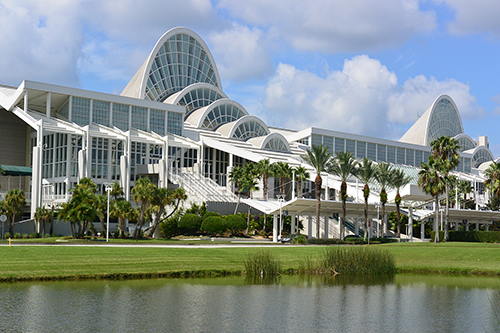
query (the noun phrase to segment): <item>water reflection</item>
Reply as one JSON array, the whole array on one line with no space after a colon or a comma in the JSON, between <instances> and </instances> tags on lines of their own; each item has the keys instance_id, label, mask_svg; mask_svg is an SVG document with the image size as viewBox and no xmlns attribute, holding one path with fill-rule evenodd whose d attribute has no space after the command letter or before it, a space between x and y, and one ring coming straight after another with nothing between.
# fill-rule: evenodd
<instances>
[{"instance_id":1,"label":"water reflection","mask_svg":"<svg viewBox=\"0 0 500 333\"><path fill-rule=\"evenodd\" d=\"M375 279L349 279L302 276L283 276L269 284L251 284L242 277L232 277L212 279L65 282L0 284L0 311L3 315L0 321L0 331L44 332L61 331L84 332L130 332L134 331L149 332L167 331L176 332L202 331L207 332L258 332L277 331L356 332L360 331L381 332L436 332L488 332L500 329L494 309L494 304L500 304L500 279L481 278L397 275L391 278Z\"/></svg>"}]
</instances>

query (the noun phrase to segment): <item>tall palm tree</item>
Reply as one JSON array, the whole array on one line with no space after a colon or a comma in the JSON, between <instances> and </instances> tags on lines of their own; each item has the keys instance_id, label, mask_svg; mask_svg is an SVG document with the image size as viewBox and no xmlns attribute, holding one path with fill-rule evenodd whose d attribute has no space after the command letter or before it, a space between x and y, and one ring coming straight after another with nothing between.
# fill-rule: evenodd
<instances>
[{"instance_id":1,"label":"tall palm tree","mask_svg":"<svg viewBox=\"0 0 500 333\"><path fill-rule=\"evenodd\" d=\"M233 167L229 174L229 179L234 185L236 192L237 190L238 200L235 209L234 214L236 214L238 209L241 197L242 190L241 183L243 178L244 172L244 171L243 167L235 166L237 167Z\"/></svg>"},{"instance_id":2,"label":"tall palm tree","mask_svg":"<svg viewBox=\"0 0 500 333\"><path fill-rule=\"evenodd\" d=\"M484 183L486 187L490 190L491 195L498 197L500 197L500 162L494 162L486 169L485 174L486 179Z\"/></svg>"},{"instance_id":3,"label":"tall palm tree","mask_svg":"<svg viewBox=\"0 0 500 333\"><path fill-rule=\"evenodd\" d=\"M263 187L263 194L264 200L268 200L268 179L271 174L272 176L272 164L271 164L269 159L264 159L259 161L256 165L259 175L262 179Z\"/></svg>"},{"instance_id":4,"label":"tall palm tree","mask_svg":"<svg viewBox=\"0 0 500 333\"><path fill-rule=\"evenodd\" d=\"M141 208L139 217L132 237L137 237L139 232L142 227L144 220L145 213L151 199L151 195L155 190L156 186L153 185L148 177L142 177L135 182L135 186L132 188L131 193L136 203L141 202Z\"/></svg>"},{"instance_id":5,"label":"tall palm tree","mask_svg":"<svg viewBox=\"0 0 500 333\"><path fill-rule=\"evenodd\" d=\"M399 169L394 169L393 173L392 178L389 185L394 189L396 189L396 197L395 197L397 224L397 236L399 239L401 233L400 228L401 221L400 210L400 206L402 199L400 195L400 189L409 184L413 180L405 174L403 170Z\"/></svg>"},{"instance_id":6,"label":"tall palm tree","mask_svg":"<svg viewBox=\"0 0 500 333\"><path fill-rule=\"evenodd\" d=\"M462 208L465 209L466 205L467 198L467 194L471 193L472 191L471 183L467 181L458 180L458 189L459 195L462 195L463 193L463 198L459 198L462 202ZM499 166L499 173L500 171L500 164ZM500 176L500 173L497 174ZM485 183L486 185L486 180Z\"/></svg>"},{"instance_id":7,"label":"tall palm tree","mask_svg":"<svg viewBox=\"0 0 500 333\"><path fill-rule=\"evenodd\" d=\"M82 238L89 224L93 222L96 216L94 205L96 198L97 185L89 178L82 178L78 184L74 188L70 190L73 194L67 208L69 210L68 215L71 221L78 225L78 230L76 233L76 237Z\"/></svg>"},{"instance_id":8,"label":"tall palm tree","mask_svg":"<svg viewBox=\"0 0 500 333\"><path fill-rule=\"evenodd\" d=\"M295 178L297 181L297 197L300 198L302 197L302 185L303 181L309 179L310 175L306 168L302 166L297 166L299 167L295 168Z\"/></svg>"},{"instance_id":9,"label":"tall palm tree","mask_svg":"<svg viewBox=\"0 0 500 333\"><path fill-rule=\"evenodd\" d=\"M34 218L37 223L41 224L42 228L42 238L45 237L45 230L46 222L48 222L50 218L50 212L47 208L43 207L37 207L34 216Z\"/></svg>"},{"instance_id":10,"label":"tall palm tree","mask_svg":"<svg viewBox=\"0 0 500 333\"><path fill-rule=\"evenodd\" d=\"M356 174L356 169L359 163L355 159L352 154L353 153L340 151L336 153L336 157L332 159L328 165L327 169L328 173L330 173L340 178L341 184L340 194L342 202L342 217L340 227L340 239L344 239L345 233L346 206L347 194L347 181L349 177Z\"/></svg>"},{"instance_id":11,"label":"tall palm tree","mask_svg":"<svg viewBox=\"0 0 500 333\"><path fill-rule=\"evenodd\" d=\"M316 231L316 238L320 239L319 238L320 232L320 221L321 199L322 183L322 179L320 174L325 171L329 161L332 157L332 153L328 151L330 147L321 145L322 146L313 145L311 150L307 150L306 154L302 155L303 160L310 165L315 169L316 175L315 181L316 197L317 202L316 205L316 222L317 226Z\"/></svg>"},{"instance_id":12,"label":"tall palm tree","mask_svg":"<svg viewBox=\"0 0 500 333\"><path fill-rule=\"evenodd\" d=\"M181 203L187 199L187 196L183 188L179 188L172 190L165 188L156 189L152 199L152 203L154 211L154 215L153 224L149 232L149 237L153 237L156 229L160 222L168 218L175 213ZM164 219L162 216L165 211L167 206L175 205L173 210Z\"/></svg>"},{"instance_id":13,"label":"tall palm tree","mask_svg":"<svg viewBox=\"0 0 500 333\"><path fill-rule=\"evenodd\" d=\"M110 194L114 199L115 201L117 200L124 195L124 191L123 188L118 181L114 181L112 187Z\"/></svg>"},{"instance_id":14,"label":"tall palm tree","mask_svg":"<svg viewBox=\"0 0 500 333\"><path fill-rule=\"evenodd\" d=\"M7 193L4 202L4 208L6 212L6 216L10 218L9 229L10 234L13 235L14 224L16 216L22 214L23 209L26 204L26 201L24 193L21 189L10 189Z\"/></svg>"},{"instance_id":15,"label":"tall palm tree","mask_svg":"<svg viewBox=\"0 0 500 333\"><path fill-rule=\"evenodd\" d=\"M292 171L291 167L288 163L281 161L277 161L279 162L273 163L273 172L274 176L279 178L279 183L280 193L281 195L285 195L285 193L286 179L291 177Z\"/></svg>"},{"instance_id":16,"label":"tall palm tree","mask_svg":"<svg viewBox=\"0 0 500 333\"><path fill-rule=\"evenodd\" d=\"M387 197L386 188L389 184L391 179L392 173L392 167L387 163L381 163L377 165L377 170L375 178L381 189L379 196L382 207L382 237L384 237L387 229L387 226L385 220L385 205L387 202Z\"/></svg>"},{"instance_id":17,"label":"tall palm tree","mask_svg":"<svg viewBox=\"0 0 500 333\"><path fill-rule=\"evenodd\" d=\"M446 200L445 215L446 216L445 223L445 239L448 240L449 218L449 191L452 180L450 177L450 171L458 166L459 162L459 153L460 147L457 139L446 136L442 136L437 139L431 142L432 155L435 159L439 159L441 162L438 164L441 166L441 170L438 170L441 172L446 184L445 185Z\"/></svg>"},{"instance_id":18,"label":"tall palm tree","mask_svg":"<svg viewBox=\"0 0 500 333\"><path fill-rule=\"evenodd\" d=\"M429 158L429 163L422 163L419 173L418 185L426 194L430 194L435 200L435 213L434 226L435 236L434 241L435 243L439 242L438 216L439 206L439 195L444 192L445 184L444 180L440 174L439 170L441 170L440 161L436 159L431 155Z\"/></svg>"},{"instance_id":19,"label":"tall palm tree","mask_svg":"<svg viewBox=\"0 0 500 333\"><path fill-rule=\"evenodd\" d=\"M134 210L131 203L130 202L123 199L118 199L120 200L115 201L112 206L110 212L110 216L115 217L113 218L118 218L120 231L120 237L123 238L125 237L125 219L130 218Z\"/></svg>"},{"instance_id":20,"label":"tall palm tree","mask_svg":"<svg viewBox=\"0 0 500 333\"><path fill-rule=\"evenodd\" d=\"M107 195L101 194L100 194L96 196L94 203L94 208L96 212L97 217L99 218L101 225L101 237L105 237L107 230L106 231L105 220L107 212L108 202Z\"/></svg>"},{"instance_id":21,"label":"tall palm tree","mask_svg":"<svg viewBox=\"0 0 500 333\"><path fill-rule=\"evenodd\" d=\"M365 184L363 190L363 195L365 200L364 215L364 239L366 240L368 236L367 229L368 231L368 201L370 193L369 183L372 182L375 178L376 171L376 167L371 159L364 157L361 164L359 166L356 171L355 176Z\"/></svg>"}]
</instances>

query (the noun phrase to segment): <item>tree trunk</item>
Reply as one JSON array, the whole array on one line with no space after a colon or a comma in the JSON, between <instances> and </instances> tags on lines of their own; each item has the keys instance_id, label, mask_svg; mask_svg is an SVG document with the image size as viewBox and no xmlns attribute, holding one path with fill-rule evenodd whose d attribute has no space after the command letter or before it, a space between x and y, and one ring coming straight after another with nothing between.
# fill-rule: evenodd
<instances>
[{"instance_id":1,"label":"tree trunk","mask_svg":"<svg viewBox=\"0 0 500 333\"><path fill-rule=\"evenodd\" d=\"M320 175L318 174L315 180L316 192L317 201L316 208L316 225L317 223L316 238L319 239L320 237L320 219L321 199L321 193L322 179Z\"/></svg>"},{"instance_id":2,"label":"tree trunk","mask_svg":"<svg viewBox=\"0 0 500 333\"><path fill-rule=\"evenodd\" d=\"M342 210L342 217L340 225L340 239L343 240L345 236L345 229L346 209L347 189L347 184L344 180L341 185L341 190Z\"/></svg>"},{"instance_id":3,"label":"tree trunk","mask_svg":"<svg viewBox=\"0 0 500 333\"><path fill-rule=\"evenodd\" d=\"M99 217L99 219L101 223L101 237L105 237L107 231L105 226L104 219L104 218Z\"/></svg>"},{"instance_id":4,"label":"tree trunk","mask_svg":"<svg viewBox=\"0 0 500 333\"><path fill-rule=\"evenodd\" d=\"M302 197L302 180L300 179L297 183L297 188L298 192L297 193L297 197L300 198Z\"/></svg>"},{"instance_id":5,"label":"tree trunk","mask_svg":"<svg viewBox=\"0 0 500 333\"><path fill-rule=\"evenodd\" d=\"M446 214L445 223L444 241L448 240L449 226L449 187L450 186L446 185L446 201L445 216Z\"/></svg>"},{"instance_id":6,"label":"tree trunk","mask_svg":"<svg viewBox=\"0 0 500 333\"><path fill-rule=\"evenodd\" d=\"M397 237L400 238L400 233L401 235L400 228L401 219L400 212L400 204L398 200L396 200L396 206L397 228Z\"/></svg>"},{"instance_id":7,"label":"tree trunk","mask_svg":"<svg viewBox=\"0 0 500 333\"><path fill-rule=\"evenodd\" d=\"M364 215L364 240L367 240L368 234L368 196L365 196L365 200Z\"/></svg>"},{"instance_id":8,"label":"tree trunk","mask_svg":"<svg viewBox=\"0 0 500 333\"><path fill-rule=\"evenodd\" d=\"M382 208L381 225L381 234L382 238L384 238L386 233L385 213L385 202L383 202L382 204Z\"/></svg>"},{"instance_id":9,"label":"tree trunk","mask_svg":"<svg viewBox=\"0 0 500 333\"><path fill-rule=\"evenodd\" d=\"M148 236L152 238L158 225L165 208L164 206L160 206L160 208L157 214L153 220L153 223L151 228L150 229L149 234Z\"/></svg>"},{"instance_id":10,"label":"tree trunk","mask_svg":"<svg viewBox=\"0 0 500 333\"><path fill-rule=\"evenodd\" d=\"M247 219L247 223L246 234L248 234L250 222L250 218L251 210L250 206L248 206Z\"/></svg>"},{"instance_id":11,"label":"tree trunk","mask_svg":"<svg viewBox=\"0 0 500 333\"><path fill-rule=\"evenodd\" d=\"M436 195L435 200L435 206L436 204L435 210L434 232L435 231L434 243L439 243L439 226L438 222L439 212L439 197L440 196Z\"/></svg>"},{"instance_id":12,"label":"tree trunk","mask_svg":"<svg viewBox=\"0 0 500 333\"><path fill-rule=\"evenodd\" d=\"M144 202L142 202L140 215L136 225L136 227L132 236L133 238L137 238L139 235L139 231L142 227L145 212L146 208L146 203Z\"/></svg>"},{"instance_id":13,"label":"tree trunk","mask_svg":"<svg viewBox=\"0 0 500 333\"><path fill-rule=\"evenodd\" d=\"M14 228L15 214L13 214L9 227L9 232L11 236L12 239L14 235Z\"/></svg>"}]
</instances>

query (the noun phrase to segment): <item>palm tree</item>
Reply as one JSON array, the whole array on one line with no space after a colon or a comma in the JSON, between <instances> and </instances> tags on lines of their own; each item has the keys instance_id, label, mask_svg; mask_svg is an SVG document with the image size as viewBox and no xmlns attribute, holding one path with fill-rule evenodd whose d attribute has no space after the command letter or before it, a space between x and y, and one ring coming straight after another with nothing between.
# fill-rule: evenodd
<instances>
[{"instance_id":1,"label":"palm tree","mask_svg":"<svg viewBox=\"0 0 500 333\"><path fill-rule=\"evenodd\" d=\"M399 169L394 169L393 173L392 178L389 185L394 189L396 189L396 193L395 202L396 206L397 228L397 237L400 238L400 227L401 221L400 210L400 206L402 199L400 195L400 189L409 184L413 180L405 174L403 170Z\"/></svg>"},{"instance_id":2,"label":"palm tree","mask_svg":"<svg viewBox=\"0 0 500 333\"><path fill-rule=\"evenodd\" d=\"M256 165L258 172L260 177L262 177L263 187L263 194L264 200L267 200L268 192L268 179L271 174L272 176L272 169L271 164L269 159L264 159L259 161Z\"/></svg>"},{"instance_id":3,"label":"palm tree","mask_svg":"<svg viewBox=\"0 0 500 333\"><path fill-rule=\"evenodd\" d=\"M466 205L467 198L467 194L472 192L471 182L459 180L458 183L458 188L459 194L463 194L464 195L462 199L461 197L462 204L462 208L465 209ZM500 170L500 165L499 167L499 172ZM500 176L500 173L497 174ZM485 183L486 185L486 180Z\"/></svg>"},{"instance_id":4,"label":"palm tree","mask_svg":"<svg viewBox=\"0 0 500 333\"><path fill-rule=\"evenodd\" d=\"M298 166L295 170L295 177L297 181L297 197L300 198L302 197L302 182L310 177L310 175L306 168L302 166Z\"/></svg>"},{"instance_id":5,"label":"palm tree","mask_svg":"<svg viewBox=\"0 0 500 333\"><path fill-rule=\"evenodd\" d=\"M325 171L329 161L332 157L332 153L328 151L330 147L321 145L322 146L313 145L311 150L307 150L306 154L302 155L303 160L310 165L315 169L316 175L315 181L316 195L316 222L317 226L316 231L316 238L320 239L319 238L320 232L320 221L321 199L322 183L322 179L320 174Z\"/></svg>"},{"instance_id":6,"label":"palm tree","mask_svg":"<svg viewBox=\"0 0 500 333\"><path fill-rule=\"evenodd\" d=\"M112 187L110 194L114 199L115 201L117 200L124 195L123 187L122 187L118 181L114 181Z\"/></svg>"},{"instance_id":7,"label":"palm tree","mask_svg":"<svg viewBox=\"0 0 500 333\"><path fill-rule=\"evenodd\" d=\"M135 186L132 188L131 193L136 203L141 202L141 208L139 217L132 237L137 237L139 231L142 227L144 220L145 213L151 199L152 193L154 193L156 186L153 185L148 177L142 177L135 182Z\"/></svg>"},{"instance_id":8,"label":"palm tree","mask_svg":"<svg viewBox=\"0 0 500 333\"><path fill-rule=\"evenodd\" d=\"M234 185L238 195L238 201L235 208L234 214L236 214L238 209L241 197L242 189L240 184L242 180L244 171L242 167L236 166L230 171L229 175L229 179Z\"/></svg>"},{"instance_id":9,"label":"palm tree","mask_svg":"<svg viewBox=\"0 0 500 333\"><path fill-rule=\"evenodd\" d=\"M13 231L16 215L21 215L23 209L26 204L26 201L24 193L21 189L10 189L7 193L4 202L4 208L6 212L6 216L10 218L9 229L10 234L13 235Z\"/></svg>"},{"instance_id":10,"label":"palm tree","mask_svg":"<svg viewBox=\"0 0 500 333\"><path fill-rule=\"evenodd\" d=\"M49 222L49 210L44 207L37 207L35 211L34 218L36 222L42 226L42 238L45 237L45 225L48 220Z\"/></svg>"},{"instance_id":11,"label":"palm tree","mask_svg":"<svg viewBox=\"0 0 500 333\"><path fill-rule=\"evenodd\" d=\"M384 237L386 232L387 226L385 222L385 205L387 202L387 197L386 188L389 184L391 179L392 173L392 167L387 163L380 163L377 167L377 171L375 175L375 178L381 189L379 196L382 207L382 237Z\"/></svg>"},{"instance_id":12,"label":"palm tree","mask_svg":"<svg viewBox=\"0 0 500 333\"><path fill-rule=\"evenodd\" d=\"M363 191L363 195L365 200L364 215L364 239L366 240L368 236L367 234L368 226L368 201L370 193L369 183L373 181L375 177L376 170L376 166L374 165L372 160L364 157L356 172L355 176L365 184Z\"/></svg>"},{"instance_id":13,"label":"palm tree","mask_svg":"<svg viewBox=\"0 0 500 333\"><path fill-rule=\"evenodd\" d=\"M280 194L285 196L285 192L286 178L290 178L292 173L292 170L289 164L285 162L281 161L272 164L273 168L273 172L274 176L279 178L279 182Z\"/></svg>"},{"instance_id":14,"label":"palm tree","mask_svg":"<svg viewBox=\"0 0 500 333\"><path fill-rule=\"evenodd\" d=\"M120 200L115 201L112 206L110 212L110 216L113 216L114 218L118 218L120 231L120 237L123 238L125 237L125 221L126 219L131 217L132 213L134 210L131 203L130 202L123 199L118 199Z\"/></svg>"},{"instance_id":15,"label":"palm tree","mask_svg":"<svg viewBox=\"0 0 500 333\"><path fill-rule=\"evenodd\" d=\"M69 210L68 215L71 221L78 224L79 229L76 233L77 237L82 238L89 224L93 222L96 216L96 212L94 208L94 205L96 198L97 185L89 178L82 178L78 184L74 188L70 190L73 194L67 208Z\"/></svg>"},{"instance_id":16,"label":"palm tree","mask_svg":"<svg viewBox=\"0 0 500 333\"><path fill-rule=\"evenodd\" d=\"M96 196L94 203L94 208L96 212L96 214L100 221L101 225L101 237L105 237L107 231L105 225L105 220L107 212L108 204L107 195L101 194L100 194Z\"/></svg>"},{"instance_id":17,"label":"palm tree","mask_svg":"<svg viewBox=\"0 0 500 333\"><path fill-rule=\"evenodd\" d=\"M484 183L486 187L490 190L491 195L498 197L500 197L500 162L494 162L486 169L485 174L486 179Z\"/></svg>"},{"instance_id":18,"label":"palm tree","mask_svg":"<svg viewBox=\"0 0 500 333\"><path fill-rule=\"evenodd\" d=\"M445 217L446 215L445 224L445 239L448 240L449 216L449 188L452 181L450 178L450 171L458 166L459 162L459 152L460 147L457 139L446 136L442 136L437 139L431 142L432 155L435 159L439 159L441 162L438 164L442 167L440 171L446 183L445 186L446 198Z\"/></svg>"},{"instance_id":19,"label":"palm tree","mask_svg":"<svg viewBox=\"0 0 500 333\"><path fill-rule=\"evenodd\" d=\"M440 161L435 159L432 155L429 158L429 163L422 163L419 173L418 185L426 194L430 194L435 200L435 216L434 225L435 237L434 241L435 243L439 242L438 217L439 205L439 195L443 193L445 185L444 179L442 177L439 172L442 167L439 165Z\"/></svg>"},{"instance_id":20,"label":"palm tree","mask_svg":"<svg viewBox=\"0 0 500 333\"><path fill-rule=\"evenodd\" d=\"M154 193L152 200L152 204L154 212L153 224L149 232L149 237L153 237L156 229L160 222L168 218L175 213L181 203L187 199L187 196L183 188L179 188L172 190L165 188L157 188ZM173 205L174 203L175 205L174 209L164 219L162 216L167 206Z\"/></svg>"},{"instance_id":21,"label":"palm tree","mask_svg":"<svg viewBox=\"0 0 500 333\"><path fill-rule=\"evenodd\" d=\"M342 202L342 217L340 227L340 239L343 240L345 235L346 204L347 196L347 181L349 177L356 174L356 169L359 163L355 159L352 154L353 153L340 151L336 153L335 158L331 160L327 168L328 173L330 173L340 178L341 184L340 194Z\"/></svg>"}]
</instances>

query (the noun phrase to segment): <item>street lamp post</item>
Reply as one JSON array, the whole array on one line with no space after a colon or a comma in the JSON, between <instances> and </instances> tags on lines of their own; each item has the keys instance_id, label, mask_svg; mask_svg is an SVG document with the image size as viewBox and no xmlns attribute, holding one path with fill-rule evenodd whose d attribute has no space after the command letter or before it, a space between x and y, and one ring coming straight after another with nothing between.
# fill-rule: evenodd
<instances>
[{"instance_id":1,"label":"street lamp post","mask_svg":"<svg viewBox=\"0 0 500 333\"><path fill-rule=\"evenodd\" d=\"M106 242L109 242L109 213L110 197L110 193L112 189L112 185L110 184L105 184L105 189L107 193L107 217L106 236Z\"/></svg>"}]
</instances>

